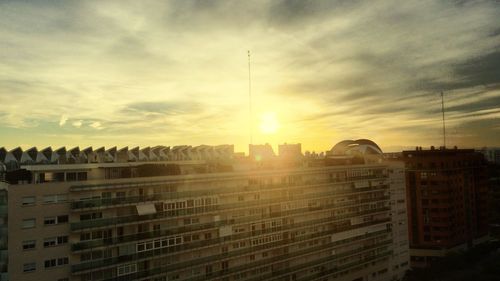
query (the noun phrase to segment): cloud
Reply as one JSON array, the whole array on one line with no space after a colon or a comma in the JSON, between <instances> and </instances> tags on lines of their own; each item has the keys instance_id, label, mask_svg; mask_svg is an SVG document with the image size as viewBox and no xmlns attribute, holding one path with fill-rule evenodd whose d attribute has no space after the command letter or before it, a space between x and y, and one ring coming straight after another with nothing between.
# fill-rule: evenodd
<instances>
[{"instance_id":1,"label":"cloud","mask_svg":"<svg viewBox=\"0 0 500 281\"><path fill-rule=\"evenodd\" d=\"M173 102L158 101L154 102L143 102L131 103L125 106L122 110L125 113L155 114L164 115L173 115L182 114L197 113L201 113L201 108L199 104L194 102Z\"/></svg>"},{"instance_id":2,"label":"cloud","mask_svg":"<svg viewBox=\"0 0 500 281\"><path fill-rule=\"evenodd\" d=\"M300 1L294 0L245 2L188 0L167 2L105 1L68 2L64 1L0 1L0 70L2 74L0 81L0 127L31 131L43 130L70 136L77 127L78 134L95 141L119 140L118 136L126 136L131 142L184 143L188 135L193 142L235 142L238 147L245 149L249 130L247 49L252 51L252 80L254 121L264 112L274 112L280 124L280 136L255 136L255 142L303 140L305 149L316 150L330 148L333 142L346 138L373 138L384 146L407 146L439 144L440 92L445 91L447 115L451 128L460 128L463 145L492 145L500 138L498 130L486 130L498 120L500 73L500 9L494 1ZM25 143L22 132L11 139ZM70 112L71 118L60 116ZM99 140L94 138L99 129ZM481 139L481 132L488 136Z\"/></svg>"},{"instance_id":3,"label":"cloud","mask_svg":"<svg viewBox=\"0 0 500 281\"><path fill-rule=\"evenodd\" d=\"M83 123L82 120L76 120L78 121L74 121L72 124L74 127L79 128L81 127Z\"/></svg>"},{"instance_id":4,"label":"cloud","mask_svg":"<svg viewBox=\"0 0 500 281\"><path fill-rule=\"evenodd\" d=\"M69 118L65 115L63 115L60 117L59 126L61 126L61 127L65 125L68 119Z\"/></svg>"},{"instance_id":5,"label":"cloud","mask_svg":"<svg viewBox=\"0 0 500 281\"><path fill-rule=\"evenodd\" d=\"M105 128L103 127L102 126L101 122L97 121L90 123L90 125L89 126L97 130L101 130Z\"/></svg>"}]
</instances>

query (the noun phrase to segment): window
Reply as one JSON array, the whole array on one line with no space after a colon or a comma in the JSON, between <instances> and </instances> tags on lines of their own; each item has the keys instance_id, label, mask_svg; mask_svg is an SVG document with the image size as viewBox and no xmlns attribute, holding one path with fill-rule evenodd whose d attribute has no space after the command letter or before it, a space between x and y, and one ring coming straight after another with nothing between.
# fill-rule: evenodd
<instances>
[{"instance_id":1,"label":"window","mask_svg":"<svg viewBox=\"0 0 500 281\"><path fill-rule=\"evenodd\" d=\"M68 257L61 257L61 258L46 260L45 259L44 264L45 268L49 268L57 266L67 265L69 262L69 261Z\"/></svg>"},{"instance_id":2,"label":"window","mask_svg":"<svg viewBox=\"0 0 500 281\"><path fill-rule=\"evenodd\" d=\"M26 196L28 197L23 197L22 200L22 204L23 206L27 206L34 205L35 203L36 197L34 196Z\"/></svg>"},{"instance_id":3,"label":"window","mask_svg":"<svg viewBox=\"0 0 500 281\"><path fill-rule=\"evenodd\" d=\"M67 195L65 194L53 194L49 195L45 195L44 198L44 204L62 203L67 202Z\"/></svg>"},{"instance_id":4,"label":"window","mask_svg":"<svg viewBox=\"0 0 500 281\"><path fill-rule=\"evenodd\" d=\"M42 201L46 204L55 203L57 202L57 196L55 195L45 195L44 197L44 201Z\"/></svg>"},{"instance_id":5,"label":"window","mask_svg":"<svg viewBox=\"0 0 500 281\"><path fill-rule=\"evenodd\" d=\"M199 218L186 218L188 219L184 219L184 225L195 224L195 223L199 223Z\"/></svg>"},{"instance_id":6,"label":"window","mask_svg":"<svg viewBox=\"0 0 500 281\"><path fill-rule=\"evenodd\" d=\"M57 223L59 224L63 223L67 223L68 221L68 215L60 215L62 216L58 216L57 219Z\"/></svg>"},{"instance_id":7,"label":"window","mask_svg":"<svg viewBox=\"0 0 500 281\"><path fill-rule=\"evenodd\" d=\"M183 240L181 236L177 236L173 237L169 237L161 239L151 240L143 242L140 242L136 244L136 251L139 252L168 247L182 244L182 240Z\"/></svg>"},{"instance_id":8,"label":"window","mask_svg":"<svg viewBox=\"0 0 500 281\"><path fill-rule=\"evenodd\" d=\"M32 272L36 271L36 263L34 262L30 262L32 263L27 263L23 264L23 272Z\"/></svg>"},{"instance_id":9,"label":"window","mask_svg":"<svg viewBox=\"0 0 500 281\"><path fill-rule=\"evenodd\" d=\"M61 257L63 258L58 258L57 261L57 265L59 266L63 265L67 265L69 262L69 258L67 257Z\"/></svg>"},{"instance_id":10,"label":"window","mask_svg":"<svg viewBox=\"0 0 500 281\"><path fill-rule=\"evenodd\" d=\"M77 179L77 173L73 172L67 172L66 175L66 181L76 181Z\"/></svg>"},{"instance_id":11,"label":"window","mask_svg":"<svg viewBox=\"0 0 500 281\"><path fill-rule=\"evenodd\" d=\"M102 212L98 212L96 213L81 214L80 216L80 220L82 221L86 220L90 220L102 218Z\"/></svg>"},{"instance_id":12,"label":"window","mask_svg":"<svg viewBox=\"0 0 500 281\"><path fill-rule=\"evenodd\" d=\"M22 246L23 250L28 250L35 249L36 247L36 240L27 240L22 242Z\"/></svg>"},{"instance_id":13,"label":"window","mask_svg":"<svg viewBox=\"0 0 500 281\"><path fill-rule=\"evenodd\" d=\"M85 232L87 233L81 233L80 236L80 241L92 240L91 239L91 233L89 232Z\"/></svg>"},{"instance_id":14,"label":"window","mask_svg":"<svg viewBox=\"0 0 500 281\"><path fill-rule=\"evenodd\" d=\"M57 263L56 264L56 259L51 259L49 260L45 260L44 264L45 268L48 268L55 267Z\"/></svg>"},{"instance_id":15,"label":"window","mask_svg":"<svg viewBox=\"0 0 500 281\"><path fill-rule=\"evenodd\" d=\"M82 253L80 256L80 261L86 261L91 260L92 257L91 252L86 252L88 253Z\"/></svg>"},{"instance_id":16,"label":"window","mask_svg":"<svg viewBox=\"0 0 500 281\"><path fill-rule=\"evenodd\" d=\"M56 217L45 217L44 220L44 225L52 225L56 224Z\"/></svg>"},{"instance_id":17,"label":"window","mask_svg":"<svg viewBox=\"0 0 500 281\"><path fill-rule=\"evenodd\" d=\"M30 219L24 219L22 223L22 227L23 229L34 228L36 224L36 219L32 218Z\"/></svg>"},{"instance_id":18,"label":"window","mask_svg":"<svg viewBox=\"0 0 500 281\"><path fill-rule=\"evenodd\" d=\"M118 267L117 274L119 276L125 275L136 272L137 271L137 267L135 263L131 264L129 264L123 265Z\"/></svg>"},{"instance_id":19,"label":"window","mask_svg":"<svg viewBox=\"0 0 500 281\"><path fill-rule=\"evenodd\" d=\"M62 216L52 217L45 217L44 220L44 225L50 225L66 223L68 222L68 215L60 215Z\"/></svg>"},{"instance_id":20,"label":"window","mask_svg":"<svg viewBox=\"0 0 500 281\"><path fill-rule=\"evenodd\" d=\"M78 172L77 177L78 181L86 181L87 179L87 172Z\"/></svg>"},{"instance_id":21,"label":"window","mask_svg":"<svg viewBox=\"0 0 500 281\"><path fill-rule=\"evenodd\" d=\"M103 237L103 232L101 231L93 231L92 234L92 239L102 239Z\"/></svg>"},{"instance_id":22,"label":"window","mask_svg":"<svg viewBox=\"0 0 500 281\"><path fill-rule=\"evenodd\" d=\"M50 237L52 238L48 238L44 239L44 247L52 247L57 245L57 238L55 237Z\"/></svg>"},{"instance_id":23,"label":"window","mask_svg":"<svg viewBox=\"0 0 500 281\"><path fill-rule=\"evenodd\" d=\"M68 243L68 236L60 236L56 237L44 238L44 247L51 247L59 245Z\"/></svg>"},{"instance_id":24,"label":"window","mask_svg":"<svg viewBox=\"0 0 500 281\"><path fill-rule=\"evenodd\" d=\"M43 182L63 182L64 180L64 172L55 173L51 172L48 172L40 175L41 179L43 179Z\"/></svg>"}]
</instances>

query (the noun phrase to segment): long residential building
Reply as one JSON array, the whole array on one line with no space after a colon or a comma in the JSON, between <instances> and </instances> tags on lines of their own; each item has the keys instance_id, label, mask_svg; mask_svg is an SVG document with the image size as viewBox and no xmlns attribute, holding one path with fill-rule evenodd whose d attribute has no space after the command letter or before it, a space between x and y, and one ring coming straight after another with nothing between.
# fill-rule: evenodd
<instances>
[{"instance_id":1,"label":"long residential building","mask_svg":"<svg viewBox=\"0 0 500 281\"><path fill-rule=\"evenodd\" d=\"M4 274L5 280L47 281L130 280L336 280L357 281L401 279L409 266L408 233L406 212L404 166L401 162L383 162L380 147L368 140L340 142L323 157L304 157L298 145L282 145L278 156L267 146L250 146L251 155L245 157L234 153L232 146L160 147L141 149L60 149L0 150L1 173L0 196L0 229L9 234L0 241L0 266L8 263L8 275ZM1 218L2 202L6 204L5 219Z\"/></svg>"}]
</instances>

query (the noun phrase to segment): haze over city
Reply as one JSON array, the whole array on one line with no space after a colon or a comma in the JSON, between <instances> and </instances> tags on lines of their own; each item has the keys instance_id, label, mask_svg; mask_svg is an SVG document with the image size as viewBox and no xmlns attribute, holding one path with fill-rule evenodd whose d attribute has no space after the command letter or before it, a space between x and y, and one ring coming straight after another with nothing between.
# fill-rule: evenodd
<instances>
[{"instance_id":1,"label":"haze over city","mask_svg":"<svg viewBox=\"0 0 500 281\"><path fill-rule=\"evenodd\" d=\"M248 77L248 49L251 53L253 143L302 143L304 150L325 151L342 139L370 138L389 151L417 145L442 145L440 91L445 93L448 145L464 147L500 146L500 10L497 1L364 1L4 1L0 1L0 129L3 147L115 145L235 144L236 151L246 151L249 142Z\"/></svg>"}]
</instances>

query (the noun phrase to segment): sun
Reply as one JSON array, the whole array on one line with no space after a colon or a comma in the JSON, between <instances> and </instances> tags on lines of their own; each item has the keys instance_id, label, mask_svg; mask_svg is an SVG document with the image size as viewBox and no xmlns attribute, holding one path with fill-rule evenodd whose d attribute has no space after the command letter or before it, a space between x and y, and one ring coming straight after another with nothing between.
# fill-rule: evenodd
<instances>
[{"instance_id":1,"label":"sun","mask_svg":"<svg viewBox=\"0 0 500 281\"><path fill-rule=\"evenodd\" d=\"M261 120L260 125L260 129L261 133L266 134L274 134L278 131L279 127L279 123L277 119L276 114L273 112L262 113L260 120Z\"/></svg>"}]
</instances>

